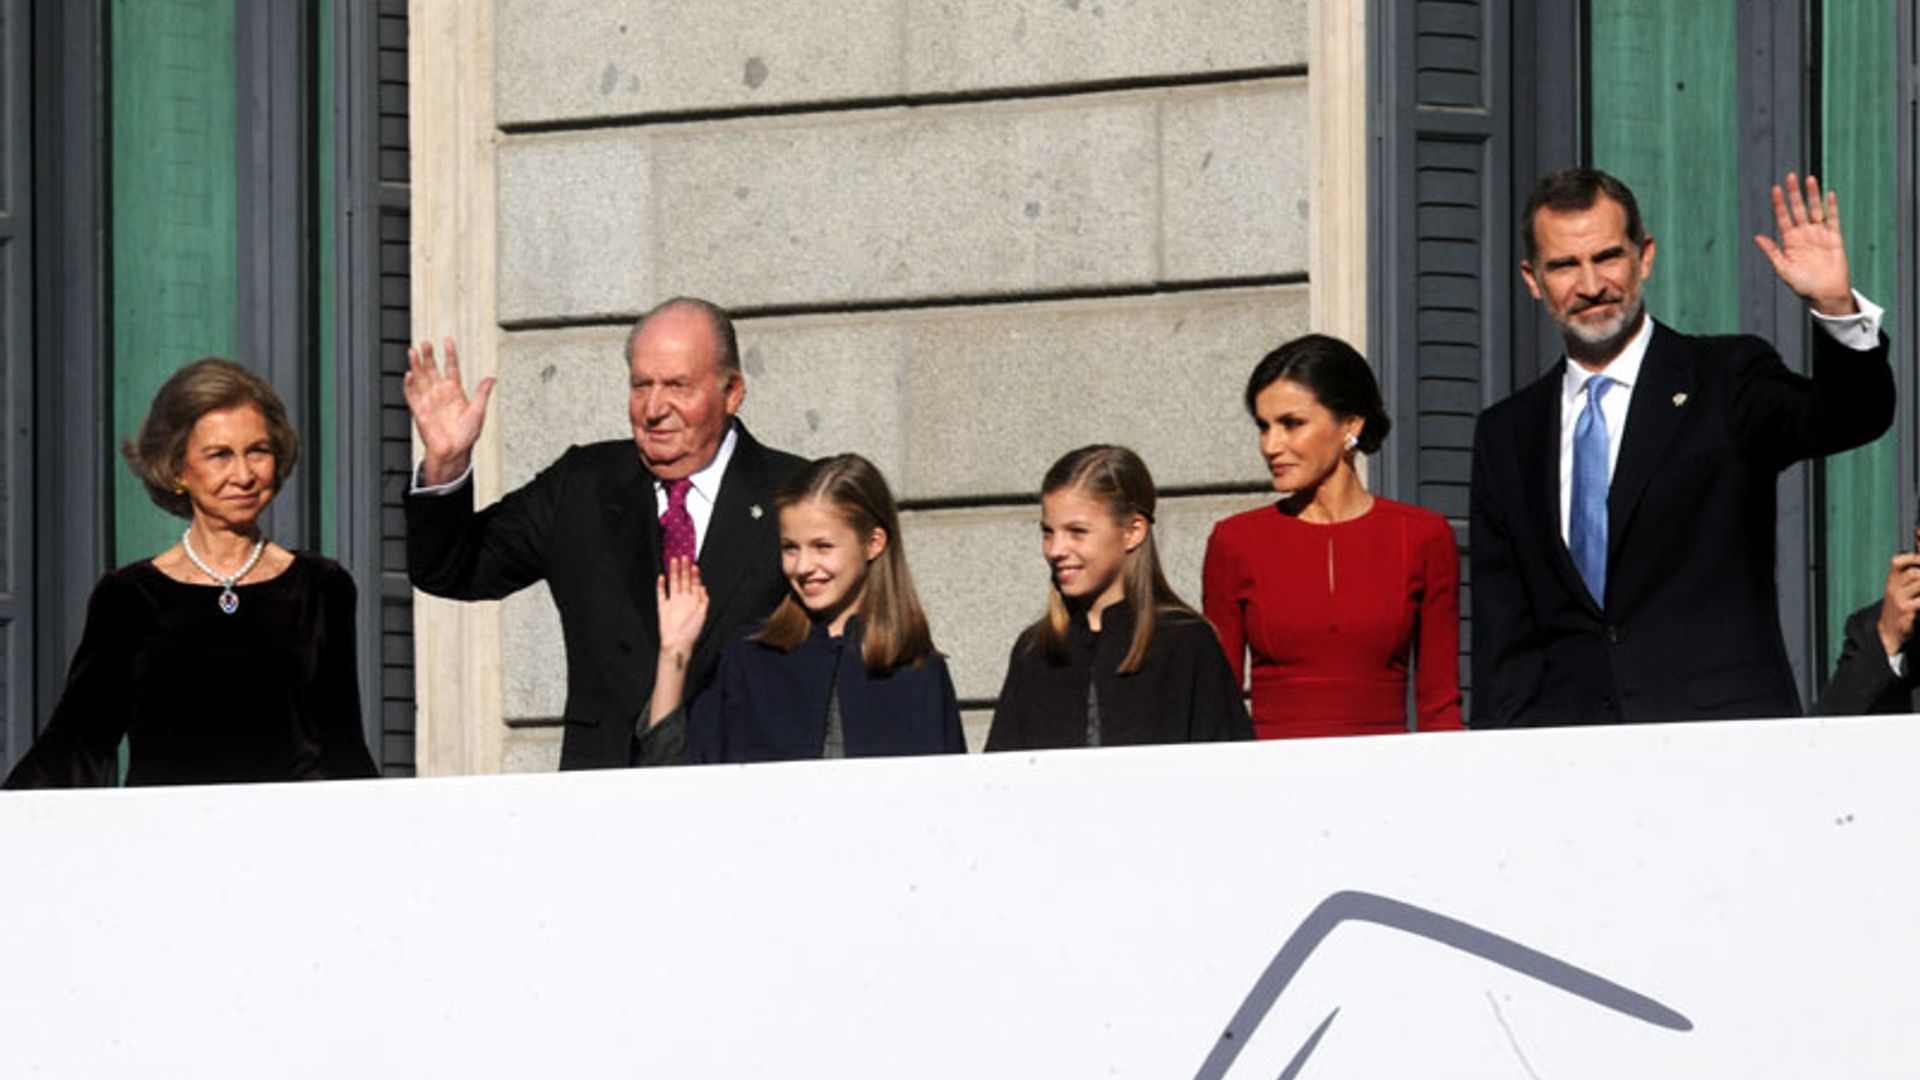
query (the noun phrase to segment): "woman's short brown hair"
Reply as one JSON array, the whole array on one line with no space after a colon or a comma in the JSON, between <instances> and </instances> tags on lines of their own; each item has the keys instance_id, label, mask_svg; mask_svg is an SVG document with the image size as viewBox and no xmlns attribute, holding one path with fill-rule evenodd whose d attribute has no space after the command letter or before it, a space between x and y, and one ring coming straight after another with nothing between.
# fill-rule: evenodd
<instances>
[{"instance_id":1,"label":"woman's short brown hair","mask_svg":"<svg viewBox=\"0 0 1920 1080\"><path fill-rule=\"evenodd\" d=\"M209 412L250 404L261 409L276 463L270 488L280 490L299 457L299 438L288 419L284 405L268 383L257 374L229 360L210 356L185 365L165 381L157 392L136 436L122 442L121 452L155 504L169 513L184 518L192 517L192 502L179 487L188 436L199 419Z\"/></svg>"}]
</instances>

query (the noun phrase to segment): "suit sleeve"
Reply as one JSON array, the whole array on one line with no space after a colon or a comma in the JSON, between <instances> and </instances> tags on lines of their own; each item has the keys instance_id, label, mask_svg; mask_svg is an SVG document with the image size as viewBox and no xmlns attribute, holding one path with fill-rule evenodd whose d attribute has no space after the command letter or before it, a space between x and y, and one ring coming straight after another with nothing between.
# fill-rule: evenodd
<instances>
[{"instance_id":1,"label":"suit sleeve","mask_svg":"<svg viewBox=\"0 0 1920 1080\"><path fill-rule=\"evenodd\" d=\"M346 569L331 565L322 581L324 620L317 671L318 731L321 742L321 764L324 775L330 779L373 778L380 775L366 742L358 681L356 623L357 588Z\"/></svg>"},{"instance_id":2,"label":"suit sleeve","mask_svg":"<svg viewBox=\"0 0 1920 1080\"><path fill-rule=\"evenodd\" d=\"M1415 660L1416 729L1422 731L1462 729L1461 700L1458 678L1459 628L1459 553L1451 529L1444 520L1437 520L1421 544L1423 589L1419 604Z\"/></svg>"},{"instance_id":3,"label":"suit sleeve","mask_svg":"<svg viewBox=\"0 0 1920 1080\"><path fill-rule=\"evenodd\" d=\"M1470 500L1471 664L1473 699L1471 726L1475 728L1512 727L1525 704L1535 695L1540 674L1531 606L1520 571L1508 512L1503 497L1517 497L1518 492L1501 492L1494 460L1504 449L1496 445L1485 414L1476 424Z\"/></svg>"},{"instance_id":4,"label":"suit sleeve","mask_svg":"<svg viewBox=\"0 0 1920 1080\"><path fill-rule=\"evenodd\" d=\"M558 508L575 455L572 450L541 473L485 510L475 513L472 482L444 494L407 493L405 500L409 578L413 585L433 595L460 600L499 599L546 577L549 543Z\"/></svg>"},{"instance_id":5,"label":"suit sleeve","mask_svg":"<svg viewBox=\"0 0 1920 1080\"><path fill-rule=\"evenodd\" d=\"M119 745L132 719L133 645L128 630L134 621L131 590L112 577L105 578L92 593L81 641L70 665L66 685L44 731L6 779L5 788L50 788L110 786L114 781Z\"/></svg>"},{"instance_id":6,"label":"suit sleeve","mask_svg":"<svg viewBox=\"0 0 1920 1080\"><path fill-rule=\"evenodd\" d=\"M650 700L638 718L632 764L644 767L684 764L688 759L688 708L684 702L656 724L650 720Z\"/></svg>"},{"instance_id":7,"label":"suit sleeve","mask_svg":"<svg viewBox=\"0 0 1920 1080\"><path fill-rule=\"evenodd\" d=\"M1831 680L1816 702L1814 710L1815 715L1841 716L1906 713L1912 711L1910 689L1915 672L1910 668L1906 679L1896 677L1889 663L1876 628L1880 604L1874 603L1853 613L1846 622L1844 643Z\"/></svg>"},{"instance_id":8,"label":"suit sleeve","mask_svg":"<svg viewBox=\"0 0 1920 1080\"><path fill-rule=\"evenodd\" d=\"M1203 563L1202 609L1218 637L1234 687L1245 687L1246 639L1244 602L1248 591L1247 577L1239 554L1230 538L1223 536L1220 525L1216 524L1209 537Z\"/></svg>"},{"instance_id":9,"label":"suit sleeve","mask_svg":"<svg viewBox=\"0 0 1920 1080\"><path fill-rule=\"evenodd\" d=\"M1812 378L1790 372L1772 348L1758 339L1747 339L1750 351L1742 356L1733 389L1732 413L1741 445L1777 468L1865 445L1888 431L1895 411L1895 386L1888 360L1888 341L1883 334L1873 349L1862 351L1841 346L1830 334L1816 332L1812 336Z\"/></svg>"}]
</instances>

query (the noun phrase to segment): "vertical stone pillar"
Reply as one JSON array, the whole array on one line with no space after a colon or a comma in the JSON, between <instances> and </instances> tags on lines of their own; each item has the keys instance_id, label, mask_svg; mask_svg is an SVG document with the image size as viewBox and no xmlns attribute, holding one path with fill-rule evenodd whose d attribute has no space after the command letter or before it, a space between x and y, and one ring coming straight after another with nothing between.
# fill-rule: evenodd
<instances>
[{"instance_id":1,"label":"vertical stone pillar","mask_svg":"<svg viewBox=\"0 0 1920 1080\"><path fill-rule=\"evenodd\" d=\"M1311 321L1315 331L1335 335L1367 353L1369 236L1367 210L1369 133L1365 4L1352 0L1308 0L1309 84L1313 170L1309 250Z\"/></svg>"},{"instance_id":2,"label":"vertical stone pillar","mask_svg":"<svg viewBox=\"0 0 1920 1080\"><path fill-rule=\"evenodd\" d=\"M458 344L463 376L469 389L498 370L500 334L497 323L494 60L494 3L460 0L413 0L409 3L412 185L412 323L415 339L453 337ZM503 744L501 622L498 603L459 603L415 595L417 765L419 776L493 773L501 770ZM483 506L500 495L501 455L498 416L491 416L474 456L476 501Z\"/></svg>"}]
</instances>

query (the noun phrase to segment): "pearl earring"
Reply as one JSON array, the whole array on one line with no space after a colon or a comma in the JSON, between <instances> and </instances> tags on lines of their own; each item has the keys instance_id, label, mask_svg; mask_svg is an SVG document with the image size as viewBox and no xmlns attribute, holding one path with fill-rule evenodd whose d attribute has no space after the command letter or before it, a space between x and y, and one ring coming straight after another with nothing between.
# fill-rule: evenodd
<instances>
[{"instance_id":1,"label":"pearl earring","mask_svg":"<svg viewBox=\"0 0 1920 1080\"><path fill-rule=\"evenodd\" d=\"M1344 444L1346 451L1351 452L1357 448L1358 444L1358 439L1356 435L1349 433L1345 436Z\"/></svg>"}]
</instances>

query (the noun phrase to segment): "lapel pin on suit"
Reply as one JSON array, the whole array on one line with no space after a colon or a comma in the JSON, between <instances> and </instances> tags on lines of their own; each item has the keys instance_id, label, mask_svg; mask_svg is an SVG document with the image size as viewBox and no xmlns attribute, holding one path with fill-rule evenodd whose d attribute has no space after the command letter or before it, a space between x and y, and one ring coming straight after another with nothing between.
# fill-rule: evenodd
<instances>
[{"instance_id":1,"label":"lapel pin on suit","mask_svg":"<svg viewBox=\"0 0 1920 1080\"><path fill-rule=\"evenodd\" d=\"M750 506L749 511L751 518L758 520L763 517L763 511L761 505L755 504Z\"/></svg>"},{"instance_id":2,"label":"lapel pin on suit","mask_svg":"<svg viewBox=\"0 0 1920 1080\"><path fill-rule=\"evenodd\" d=\"M1679 392L1673 395L1672 402L1675 407L1680 407L1687 401L1688 397L1687 393L1683 392Z\"/></svg>"}]
</instances>

